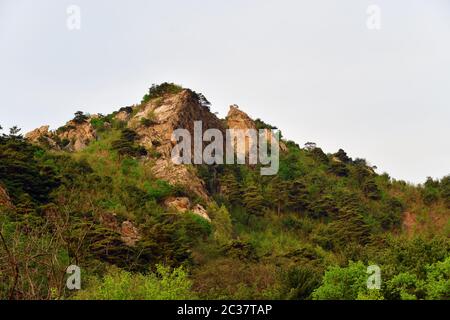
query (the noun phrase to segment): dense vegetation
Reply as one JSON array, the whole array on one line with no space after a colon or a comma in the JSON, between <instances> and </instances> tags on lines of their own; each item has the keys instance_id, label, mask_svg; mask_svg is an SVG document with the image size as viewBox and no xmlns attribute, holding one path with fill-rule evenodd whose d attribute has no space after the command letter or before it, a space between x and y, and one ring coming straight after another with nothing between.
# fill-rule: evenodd
<instances>
[{"instance_id":1,"label":"dense vegetation","mask_svg":"<svg viewBox=\"0 0 450 320\"><path fill-rule=\"evenodd\" d=\"M214 202L207 206L212 223L192 213L179 214L163 207L164 200L171 196L188 195L192 201L199 201L183 188L155 178L150 169L153 164L152 154L135 143L136 133L109 116L94 119L100 137L81 152L73 153L45 149L32 145L20 135L17 127L0 137L0 184L10 195L14 208L0 207L0 299L10 299L275 299L450 299L450 175L439 180L428 179L423 185L415 186L391 178L386 174L379 175L364 159L351 159L342 149L334 154L326 154L312 142L301 148L292 141L286 141L288 151L281 154L279 175L260 176L258 166L196 166ZM66 267L72 264L80 265L82 272L82 290L73 293L65 287ZM122 240L119 227L127 220L138 226L140 237L132 247ZM380 290L368 290L366 284L368 265L379 265L382 281ZM153 87L143 100L147 101L179 91L179 87L172 84ZM415 228L404 223L406 215L413 216L417 223ZM258 119L258 128L273 128ZM83 113L77 113L76 120L87 121Z\"/></svg>"}]
</instances>

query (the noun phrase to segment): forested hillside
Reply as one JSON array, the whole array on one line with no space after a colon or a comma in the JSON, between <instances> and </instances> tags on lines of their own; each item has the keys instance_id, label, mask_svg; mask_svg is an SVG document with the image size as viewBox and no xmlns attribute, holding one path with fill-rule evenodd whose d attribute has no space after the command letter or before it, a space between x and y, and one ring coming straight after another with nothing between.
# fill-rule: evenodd
<instances>
[{"instance_id":1,"label":"forested hillside","mask_svg":"<svg viewBox=\"0 0 450 320\"><path fill-rule=\"evenodd\" d=\"M253 121L242 111L230 113L228 119L218 119L210 110L210 103L202 94L167 83L151 88L139 104L122 108L108 115L90 115L79 112L65 125L53 132L44 126L24 137L16 127L0 136L0 299L450 299L450 175L438 180L430 179L418 186L395 180L385 173L381 174L363 158L351 159L343 149L329 155L313 142L302 146L283 139L279 173L273 176L260 176L259 165L172 165L168 159L171 130L182 125L188 128L193 120L202 120L205 127L227 128L238 123L251 123L256 129L275 128L259 119ZM76 265L82 269L82 289L71 291L66 288L66 267ZM368 265L379 265L381 272L381 290L369 290L366 285Z\"/></svg>"}]
</instances>

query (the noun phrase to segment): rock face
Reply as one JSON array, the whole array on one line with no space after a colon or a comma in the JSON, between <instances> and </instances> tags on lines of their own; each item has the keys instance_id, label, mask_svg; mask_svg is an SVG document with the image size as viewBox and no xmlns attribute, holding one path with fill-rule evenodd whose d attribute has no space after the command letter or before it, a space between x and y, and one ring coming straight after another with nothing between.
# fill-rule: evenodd
<instances>
[{"instance_id":1,"label":"rock face","mask_svg":"<svg viewBox=\"0 0 450 320\"><path fill-rule=\"evenodd\" d=\"M49 131L49 126L43 126L28 133L24 136L32 143L43 146L47 146L53 149L59 150L63 149L64 150L73 152L75 151L79 151L85 148L89 143L97 138L96 132L91 124L89 119L82 123L76 123L74 120L70 121L61 129L54 131Z\"/></svg>"},{"instance_id":2,"label":"rock face","mask_svg":"<svg viewBox=\"0 0 450 320\"><path fill-rule=\"evenodd\" d=\"M190 201L189 198L185 197L172 197L165 200L164 204L167 208L172 209L178 212L183 213L190 211L195 214L196 214L209 221L211 221L211 220L205 208L199 204L192 206Z\"/></svg>"},{"instance_id":3,"label":"rock face","mask_svg":"<svg viewBox=\"0 0 450 320\"><path fill-rule=\"evenodd\" d=\"M139 143L148 149L154 149L160 156L153 168L153 172L156 177L167 181L172 184L178 184L183 186L188 190L208 201L208 196L205 190L204 183L198 176L194 167L174 164L171 159L171 153L173 146L177 143L171 138L175 129L187 129L191 134L192 138L194 134L194 121L202 121L202 130L204 131L211 128L218 129L224 132L224 127L222 121L209 111L209 109L201 104L193 92L189 90L184 90L177 94L151 100L138 111L129 121L128 126L136 131L139 136Z\"/></svg>"},{"instance_id":4,"label":"rock face","mask_svg":"<svg viewBox=\"0 0 450 320\"><path fill-rule=\"evenodd\" d=\"M129 127L134 128L139 135L141 144L147 147L154 147L166 158L170 158L172 148L175 142L172 139L172 134L175 129L187 129L193 137L194 129L194 121L202 121L202 127L203 131L211 128L218 129L224 132L224 127L222 122L206 107L201 105L193 92L189 90L184 90L177 94L151 100L138 112L134 116L129 122ZM142 119L148 119L150 124L142 124Z\"/></svg>"},{"instance_id":5,"label":"rock face","mask_svg":"<svg viewBox=\"0 0 450 320\"><path fill-rule=\"evenodd\" d=\"M104 226L119 233L121 237L122 242L129 246L135 246L136 242L138 242L141 238L139 231L131 221L123 221L120 227L116 216L112 213L104 213L99 215L99 222Z\"/></svg>"},{"instance_id":6,"label":"rock face","mask_svg":"<svg viewBox=\"0 0 450 320\"><path fill-rule=\"evenodd\" d=\"M231 105L228 113L226 119L228 128L233 129L256 129L256 127L255 123L245 112L241 111L237 105Z\"/></svg>"},{"instance_id":7,"label":"rock face","mask_svg":"<svg viewBox=\"0 0 450 320\"><path fill-rule=\"evenodd\" d=\"M192 208L192 212L211 222L211 220L209 216L207 211L199 203Z\"/></svg>"},{"instance_id":8,"label":"rock face","mask_svg":"<svg viewBox=\"0 0 450 320\"><path fill-rule=\"evenodd\" d=\"M254 122L247 114L240 110L237 105L231 105L227 117L227 125L229 129L235 129L242 130L245 134L245 143L244 145L233 143L235 149L237 154L241 154L248 155L249 149L251 144L257 144L258 142L257 137L254 141L248 134L249 130L255 130L256 126Z\"/></svg>"},{"instance_id":9,"label":"rock face","mask_svg":"<svg viewBox=\"0 0 450 320\"><path fill-rule=\"evenodd\" d=\"M14 209L14 205L13 205L9 196L6 190L0 185L0 210L3 206L3 208L10 209Z\"/></svg>"},{"instance_id":10,"label":"rock face","mask_svg":"<svg viewBox=\"0 0 450 320\"><path fill-rule=\"evenodd\" d=\"M122 222L122 223L120 232L122 241L127 245L130 246L135 246L136 242L140 240L141 238L137 228L134 226L132 222L128 221L127 221Z\"/></svg>"},{"instance_id":11,"label":"rock face","mask_svg":"<svg viewBox=\"0 0 450 320\"><path fill-rule=\"evenodd\" d=\"M189 210L189 209L191 205L189 198L185 197L170 197L172 198L167 198L164 202L164 204L167 208L176 210L177 211L183 213Z\"/></svg>"},{"instance_id":12,"label":"rock face","mask_svg":"<svg viewBox=\"0 0 450 320\"><path fill-rule=\"evenodd\" d=\"M64 147L69 151L79 151L83 149L92 141L96 140L97 137L96 132L90 122L91 121L86 121L82 123L77 123L73 121L69 121L66 125L67 130L56 134L62 141L66 141L70 142Z\"/></svg>"},{"instance_id":13,"label":"rock face","mask_svg":"<svg viewBox=\"0 0 450 320\"><path fill-rule=\"evenodd\" d=\"M32 143L36 144L41 145L49 146L54 149L60 149L60 147L56 142L53 137L55 137L53 133L49 131L49 127L47 124L46 126L42 126L26 134L25 137L27 139Z\"/></svg>"},{"instance_id":14,"label":"rock face","mask_svg":"<svg viewBox=\"0 0 450 320\"><path fill-rule=\"evenodd\" d=\"M257 129L255 122L245 112L241 111L237 105L231 105L228 113L226 118L227 122L227 127L231 129L237 129L244 130L246 135L245 142L245 147L240 147L238 143L237 147L235 144L236 152L239 153L243 153L247 155L249 150L250 143L256 143L259 141L253 141L248 135L248 129ZM269 144L272 138L272 131L268 129L265 129L265 136ZM279 145L281 151L286 152L288 147L280 140Z\"/></svg>"}]
</instances>

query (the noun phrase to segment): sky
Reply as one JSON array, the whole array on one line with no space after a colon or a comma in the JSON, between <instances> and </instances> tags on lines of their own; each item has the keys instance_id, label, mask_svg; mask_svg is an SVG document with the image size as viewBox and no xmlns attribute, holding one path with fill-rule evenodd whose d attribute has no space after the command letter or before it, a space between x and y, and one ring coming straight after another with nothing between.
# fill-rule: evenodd
<instances>
[{"instance_id":1,"label":"sky","mask_svg":"<svg viewBox=\"0 0 450 320\"><path fill-rule=\"evenodd\" d=\"M450 0L292 0L166 0L162 1L136 0L0 0L0 125L6 128L16 125L26 132L45 124L54 129L62 125L77 111L107 114L121 107L138 103L152 83L173 82L203 93L212 103L212 110L225 117L231 104L237 104L253 118L259 118L280 128L284 137L302 145L310 140L327 152L335 152L341 147L352 157L364 158L377 167L379 173L388 172L392 177L415 183L423 183L428 176L439 178L450 173ZM66 9L75 4L80 11L80 30L67 27L75 16ZM379 29L368 28L367 22L375 18ZM376 16L367 9L374 5L380 10Z\"/></svg>"}]
</instances>

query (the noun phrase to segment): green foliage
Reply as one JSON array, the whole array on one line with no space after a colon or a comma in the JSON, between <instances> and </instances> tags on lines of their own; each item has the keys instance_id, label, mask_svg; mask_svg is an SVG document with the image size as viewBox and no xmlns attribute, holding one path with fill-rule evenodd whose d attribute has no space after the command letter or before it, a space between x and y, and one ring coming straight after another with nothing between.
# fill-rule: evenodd
<instances>
[{"instance_id":1,"label":"green foliage","mask_svg":"<svg viewBox=\"0 0 450 320\"><path fill-rule=\"evenodd\" d=\"M142 126L149 127L157 123L156 116L154 113L155 112L149 112L146 116L146 117L141 118L140 122Z\"/></svg>"},{"instance_id":2,"label":"green foliage","mask_svg":"<svg viewBox=\"0 0 450 320\"><path fill-rule=\"evenodd\" d=\"M77 111L75 114L75 116L72 121L76 123L76 124L80 124L84 123L88 120L88 116L86 115L81 111Z\"/></svg>"},{"instance_id":3,"label":"green foliage","mask_svg":"<svg viewBox=\"0 0 450 320\"><path fill-rule=\"evenodd\" d=\"M49 202L51 198L51 192L59 185L60 180L54 169L43 161L37 155L42 154L43 150L30 144L15 132L13 132L8 136L2 137L0 141L0 182L7 188L14 203L23 206L28 207Z\"/></svg>"},{"instance_id":4,"label":"green foliage","mask_svg":"<svg viewBox=\"0 0 450 320\"><path fill-rule=\"evenodd\" d=\"M406 273L401 273L397 275L387 282L387 290L393 295L402 300L416 300L420 296L424 297L423 287L424 283L418 279L416 275L405 272Z\"/></svg>"},{"instance_id":5,"label":"green foliage","mask_svg":"<svg viewBox=\"0 0 450 320\"><path fill-rule=\"evenodd\" d=\"M227 173L222 177L221 182L221 189L222 193L227 199L231 204L240 204L242 200L242 194L240 185L236 178L234 174L230 173Z\"/></svg>"},{"instance_id":6,"label":"green foliage","mask_svg":"<svg viewBox=\"0 0 450 320\"><path fill-rule=\"evenodd\" d=\"M87 288L81 290L76 293L73 298L77 300L181 300L194 299L195 295L191 290L192 284L186 272L182 267L171 269L162 265L157 265L155 273L144 274L127 272L116 268L110 268L102 279L96 278L91 278L88 283Z\"/></svg>"},{"instance_id":7,"label":"green foliage","mask_svg":"<svg viewBox=\"0 0 450 320\"><path fill-rule=\"evenodd\" d=\"M144 184L144 189L145 189L148 196L158 201L163 199L171 195L174 191L174 189L170 184L163 180L157 180L153 182L148 182L147 180Z\"/></svg>"},{"instance_id":8,"label":"green foliage","mask_svg":"<svg viewBox=\"0 0 450 320\"><path fill-rule=\"evenodd\" d=\"M225 299L448 299L450 242L448 238L448 217L450 205L450 175L439 180L429 178L425 184L417 187L376 173L363 158L353 160L342 150L329 156L314 143L306 143L304 150L292 141L283 141L288 150L281 152L279 175L260 177L259 166L197 166L193 168L204 182L210 198L208 203L183 187L156 178L153 173L155 149L149 150L151 157L142 157L148 152L139 146L137 133L115 118L116 113L89 119L100 136L81 151L71 153L33 146L24 140L17 127L0 137L0 182L13 199L15 209L3 210L0 216L0 231L19 262L20 274L16 289L10 259L0 245L0 297L52 299L67 297L63 281L65 265L75 262L85 271L88 285L76 298L121 299L173 298L180 296ZM192 281L193 287L182 294L174 293L174 286L162 287L160 282L171 274L152 273L158 264L174 267L183 266L183 283ZM187 210L184 214L168 211L163 202L169 197L188 197L193 205L200 203L207 208L211 222ZM367 290L365 266L374 260L382 270L382 290ZM144 100L160 105L166 96L183 90L172 83L153 87ZM191 91L190 99L195 98L207 109L210 104L203 95ZM144 126L151 126L156 119L151 112L140 122ZM269 125L257 119L257 128L271 129ZM140 108L125 107L120 110L132 114ZM413 216L416 224L411 227L404 218ZM33 272L28 280L27 266L32 266ZM79 122L88 121L87 116L81 113ZM62 147L71 141L54 141ZM72 129L71 125L62 127L59 132ZM156 136L152 144L159 145Z\"/></svg>"},{"instance_id":9,"label":"green foliage","mask_svg":"<svg viewBox=\"0 0 450 320\"><path fill-rule=\"evenodd\" d=\"M295 266L286 271L282 275L282 281L281 298L291 300L306 300L311 299L311 295L315 289L319 286L321 281L321 277L315 269L307 265L303 266Z\"/></svg>"},{"instance_id":10,"label":"green foliage","mask_svg":"<svg viewBox=\"0 0 450 320\"><path fill-rule=\"evenodd\" d=\"M301 179L296 179L287 185L288 190L287 195L287 204L290 210L294 211L299 212L305 211L309 204L309 196L308 192L304 183Z\"/></svg>"},{"instance_id":11,"label":"green foliage","mask_svg":"<svg viewBox=\"0 0 450 320\"><path fill-rule=\"evenodd\" d=\"M361 261L357 262L350 262L348 267L344 267L332 266L328 268L324 275L322 283L312 294L313 299L318 300L353 300L357 299L359 294L363 293L367 290L366 283L367 278L366 267Z\"/></svg>"},{"instance_id":12,"label":"green foliage","mask_svg":"<svg viewBox=\"0 0 450 320\"><path fill-rule=\"evenodd\" d=\"M273 126L271 125L266 123L259 118L258 118L255 120L254 121L257 130L264 129L274 130L279 129L275 126Z\"/></svg>"},{"instance_id":13,"label":"green foliage","mask_svg":"<svg viewBox=\"0 0 450 320\"><path fill-rule=\"evenodd\" d=\"M352 160L343 149L339 149L337 153L334 154L335 157L339 160L344 163L351 163L352 161Z\"/></svg>"},{"instance_id":14,"label":"green foliage","mask_svg":"<svg viewBox=\"0 0 450 320\"><path fill-rule=\"evenodd\" d=\"M258 216L263 215L263 202L264 200L262 196L261 192L259 188L254 182L250 181L251 182L246 183L244 190L243 202L246 209L249 214Z\"/></svg>"},{"instance_id":15,"label":"green foliage","mask_svg":"<svg viewBox=\"0 0 450 320\"><path fill-rule=\"evenodd\" d=\"M154 84L153 83L150 89L149 87L149 92L143 97L141 102L142 104L146 103L152 99L164 96L165 95L178 93L182 91L182 87L173 83L164 82L164 83L158 85Z\"/></svg>"},{"instance_id":16,"label":"green foliage","mask_svg":"<svg viewBox=\"0 0 450 320\"><path fill-rule=\"evenodd\" d=\"M430 299L450 300L450 256L441 262L437 262L427 267L427 278L425 286L427 293L427 298Z\"/></svg>"},{"instance_id":17,"label":"green foliage","mask_svg":"<svg viewBox=\"0 0 450 320\"><path fill-rule=\"evenodd\" d=\"M334 174L340 177L346 177L349 175L349 171L345 163L340 162L336 161L332 161L329 171Z\"/></svg>"},{"instance_id":18,"label":"green foliage","mask_svg":"<svg viewBox=\"0 0 450 320\"><path fill-rule=\"evenodd\" d=\"M147 154L147 152L144 147L135 144L135 140L138 138L137 133L130 129L126 128L121 131L120 139L113 141L111 146L113 150L117 151L119 155L124 156L131 156L136 157L143 156Z\"/></svg>"},{"instance_id":19,"label":"green foliage","mask_svg":"<svg viewBox=\"0 0 450 320\"><path fill-rule=\"evenodd\" d=\"M232 223L230 215L226 207L223 204L220 208L216 205L213 205L208 208L208 211L211 215L214 238L219 244L225 244L231 241L232 237Z\"/></svg>"},{"instance_id":20,"label":"green foliage","mask_svg":"<svg viewBox=\"0 0 450 320\"><path fill-rule=\"evenodd\" d=\"M107 119L105 117L101 117L101 116L97 118L92 118L90 122L94 129L98 131L102 131L105 129L106 123L108 123Z\"/></svg>"},{"instance_id":21,"label":"green foliage","mask_svg":"<svg viewBox=\"0 0 450 320\"><path fill-rule=\"evenodd\" d=\"M369 199L373 200L377 200L381 199L381 192L377 185L375 181L371 179L365 181L362 187L362 189L364 193Z\"/></svg>"}]
</instances>

